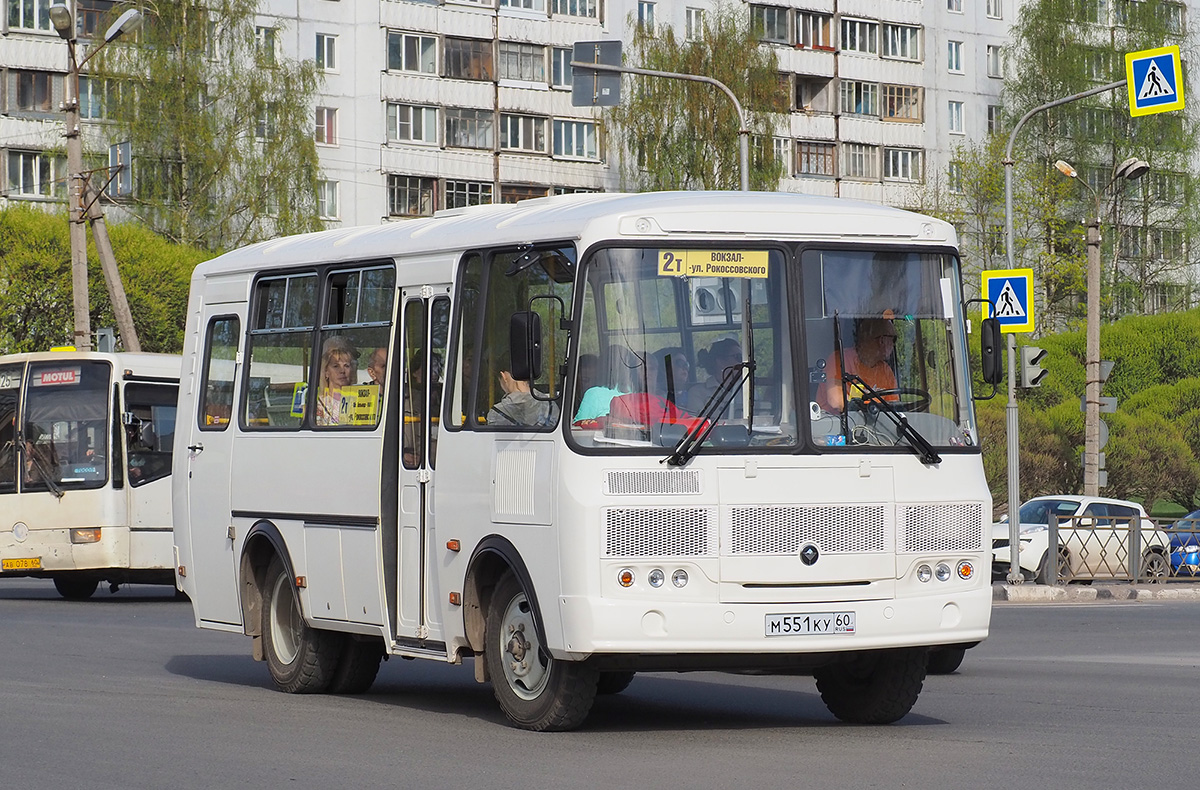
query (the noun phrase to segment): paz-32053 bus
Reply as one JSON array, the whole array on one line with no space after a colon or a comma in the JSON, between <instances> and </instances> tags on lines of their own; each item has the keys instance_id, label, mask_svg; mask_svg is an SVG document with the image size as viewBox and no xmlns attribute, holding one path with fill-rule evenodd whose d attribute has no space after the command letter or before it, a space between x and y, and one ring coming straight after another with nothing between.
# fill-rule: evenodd
<instances>
[{"instance_id":1,"label":"paz-32053 bus","mask_svg":"<svg viewBox=\"0 0 1200 790\"><path fill-rule=\"evenodd\" d=\"M970 645L987 637L990 617L989 499L973 408L965 313L954 229L938 220L878 206L783 193L581 194L441 212L429 219L271 240L202 263L193 273L177 430L174 510L178 585L191 597L198 626L247 634L278 688L291 692L362 693L372 684L384 655L472 663L516 727L565 730L583 722L597 694L619 692L638 671L747 670L812 674L828 709L846 722L887 723L906 715L918 698L930 648Z\"/></svg>"}]
</instances>

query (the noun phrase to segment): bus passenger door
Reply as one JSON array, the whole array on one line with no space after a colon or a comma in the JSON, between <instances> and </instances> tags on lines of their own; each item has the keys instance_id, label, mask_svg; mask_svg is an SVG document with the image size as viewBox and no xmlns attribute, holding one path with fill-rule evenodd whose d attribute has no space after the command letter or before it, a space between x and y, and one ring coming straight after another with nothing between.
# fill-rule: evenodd
<instances>
[{"instance_id":1,"label":"bus passenger door","mask_svg":"<svg viewBox=\"0 0 1200 790\"><path fill-rule=\"evenodd\" d=\"M400 341L394 345L402 354L400 363L401 451L399 470L397 619L397 640L438 649L438 645L424 643L442 641L442 614L436 562L437 548L435 514L433 510L437 438L441 408L443 374L449 328L449 285L401 289Z\"/></svg>"},{"instance_id":2,"label":"bus passenger door","mask_svg":"<svg viewBox=\"0 0 1200 790\"><path fill-rule=\"evenodd\" d=\"M185 590L192 599L199 620L237 625L242 623L233 541L231 535L231 466L232 436L236 420L234 390L241 332L239 316L220 315L206 319L200 375L193 394L194 414L189 415L190 432L185 463L180 466L188 476L186 501L192 564L185 577Z\"/></svg>"}]
</instances>

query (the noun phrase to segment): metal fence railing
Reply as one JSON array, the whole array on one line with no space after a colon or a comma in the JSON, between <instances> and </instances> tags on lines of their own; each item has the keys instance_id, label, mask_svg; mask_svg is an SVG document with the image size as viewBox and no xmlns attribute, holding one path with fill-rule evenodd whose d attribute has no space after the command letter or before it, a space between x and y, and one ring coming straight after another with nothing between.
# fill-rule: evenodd
<instances>
[{"instance_id":1,"label":"metal fence railing","mask_svg":"<svg viewBox=\"0 0 1200 790\"><path fill-rule=\"evenodd\" d=\"M1131 519L1079 516L1063 519L1051 516L1047 537L1047 547L1056 547L1056 572L1051 579L1049 572L1042 577L1059 584L1075 581L1105 580L1124 580L1133 583L1155 583L1176 580L1200 580L1200 532L1163 529L1136 516Z\"/></svg>"}]
</instances>

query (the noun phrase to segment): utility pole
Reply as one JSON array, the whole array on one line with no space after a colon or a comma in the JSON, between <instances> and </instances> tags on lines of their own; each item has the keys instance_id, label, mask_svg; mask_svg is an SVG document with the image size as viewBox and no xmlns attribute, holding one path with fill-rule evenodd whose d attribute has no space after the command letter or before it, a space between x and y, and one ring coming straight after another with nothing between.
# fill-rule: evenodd
<instances>
[{"instance_id":1,"label":"utility pole","mask_svg":"<svg viewBox=\"0 0 1200 790\"><path fill-rule=\"evenodd\" d=\"M86 352L92 348L88 286L87 244L85 222L91 225L119 331L125 348L135 352L141 349L101 210L98 204L99 196L90 187L90 171L84 169L79 89L80 68L107 44L124 34L136 30L141 24L143 15L136 9L129 9L109 28L100 44L94 47L81 62L77 58L76 16L65 0L58 0L48 9L52 24L68 46L68 91L63 105L69 181L68 187L73 305L73 346Z\"/></svg>"}]
</instances>

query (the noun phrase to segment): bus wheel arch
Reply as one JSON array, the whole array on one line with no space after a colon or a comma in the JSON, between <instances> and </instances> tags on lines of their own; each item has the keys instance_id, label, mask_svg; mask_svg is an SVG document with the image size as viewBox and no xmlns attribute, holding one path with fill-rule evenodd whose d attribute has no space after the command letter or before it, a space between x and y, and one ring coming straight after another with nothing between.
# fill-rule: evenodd
<instances>
[{"instance_id":1,"label":"bus wheel arch","mask_svg":"<svg viewBox=\"0 0 1200 790\"><path fill-rule=\"evenodd\" d=\"M245 633L254 637L254 658L258 661L264 660L261 643L261 623L267 571L272 559L278 556L290 575L294 578L294 567L282 535L274 524L264 520L256 523L249 531L241 552L239 582L241 589L240 602Z\"/></svg>"},{"instance_id":2,"label":"bus wheel arch","mask_svg":"<svg viewBox=\"0 0 1200 790\"><path fill-rule=\"evenodd\" d=\"M486 619L493 592L506 573L512 573L518 580L532 604L534 615L534 623L540 643L545 644L545 630L531 577L520 554L510 541L498 535L490 535L481 540L474 550L470 559L464 584L463 599L465 635L472 650L478 653L484 652L486 640Z\"/></svg>"}]
</instances>

